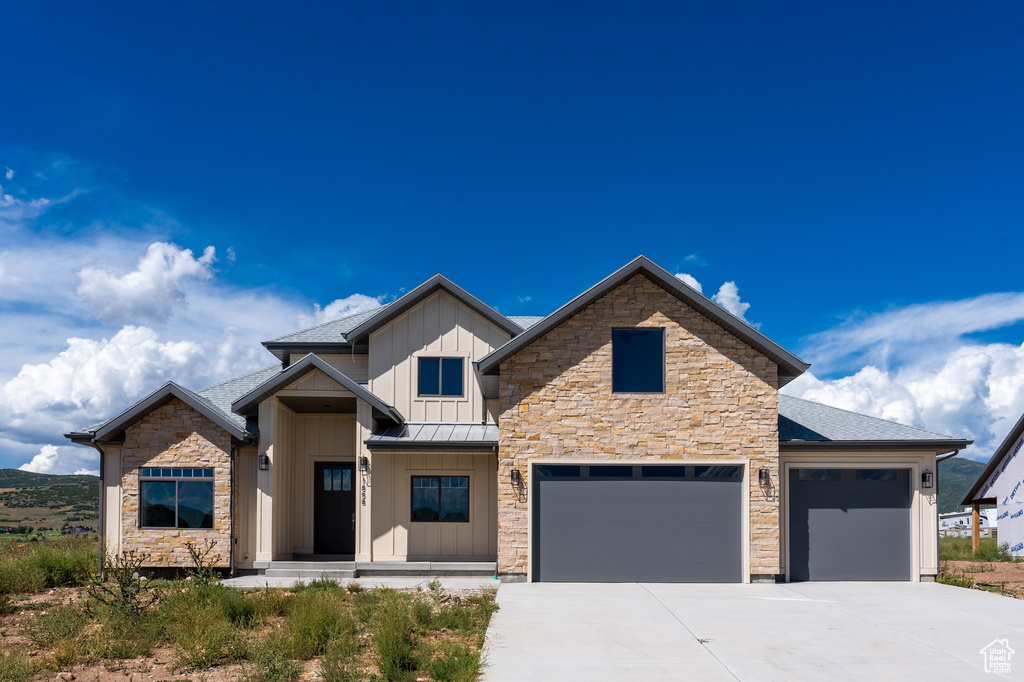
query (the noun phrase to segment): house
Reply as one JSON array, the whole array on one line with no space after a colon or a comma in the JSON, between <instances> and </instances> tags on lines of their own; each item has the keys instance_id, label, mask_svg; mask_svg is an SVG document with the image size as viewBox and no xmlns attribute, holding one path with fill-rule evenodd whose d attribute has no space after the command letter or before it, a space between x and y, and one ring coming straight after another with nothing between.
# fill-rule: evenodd
<instances>
[{"instance_id":1,"label":"house","mask_svg":"<svg viewBox=\"0 0 1024 682\"><path fill-rule=\"evenodd\" d=\"M102 478L102 541L108 549L146 551L153 566L188 566L187 542L210 539L223 565L237 571L301 570L300 560L333 560L362 575L387 570L430 572L472 569L510 581L620 581L933 580L937 572L936 457L964 448L970 442L782 395L780 389L809 368L803 361L646 258L640 256L545 317L506 317L439 274L385 306L264 342L277 361L272 367L196 392L170 382L115 417L66 437L100 451Z\"/></svg>"},{"instance_id":2,"label":"house","mask_svg":"<svg viewBox=\"0 0 1024 682\"><path fill-rule=\"evenodd\" d=\"M939 537L969 537L973 535L973 513L971 509L963 509L959 511L939 514ZM979 534L981 538L995 537L997 528L996 509L986 509L979 515Z\"/></svg>"},{"instance_id":3,"label":"house","mask_svg":"<svg viewBox=\"0 0 1024 682\"><path fill-rule=\"evenodd\" d=\"M960 504L972 507L974 520L978 519L982 506L995 506L1000 544L1005 544L1012 555L1024 557L1024 481L1024 456L1019 456L1024 445L1024 415L1017 422L993 454L985 468L965 495ZM980 541L979 524L974 522L974 551L978 551Z\"/></svg>"}]
</instances>

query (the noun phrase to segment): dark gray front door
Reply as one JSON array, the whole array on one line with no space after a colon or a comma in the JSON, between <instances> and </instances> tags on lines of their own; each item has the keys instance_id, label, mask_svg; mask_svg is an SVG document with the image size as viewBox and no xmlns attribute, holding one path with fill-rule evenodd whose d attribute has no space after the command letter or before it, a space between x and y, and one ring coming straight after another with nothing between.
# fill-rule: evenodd
<instances>
[{"instance_id":1,"label":"dark gray front door","mask_svg":"<svg viewBox=\"0 0 1024 682\"><path fill-rule=\"evenodd\" d=\"M911 491L909 469L852 469L803 468L789 470L789 544L790 558L789 579L793 581L822 580L910 580L912 567L911 550Z\"/></svg>"},{"instance_id":2,"label":"dark gray front door","mask_svg":"<svg viewBox=\"0 0 1024 682\"><path fill-rule=\"evenodd\" d=\"M318 554L354 554L355 546L355 479L354 464L349 463L317 462L315 466L315 479L314 552Z\"/></svg>"},{"instance_id":3,"label":"dark gray front door","mask_svg":"<svg viewBox=\"0 0 1024 682\"><path fill-rule=\"evenodd\" d=\"M742 467L737 466L611 465L539 465L534 467L532 561L533 579L539 581L622 582L740 582L742 578Z\"/></svg>"}]
</instances>

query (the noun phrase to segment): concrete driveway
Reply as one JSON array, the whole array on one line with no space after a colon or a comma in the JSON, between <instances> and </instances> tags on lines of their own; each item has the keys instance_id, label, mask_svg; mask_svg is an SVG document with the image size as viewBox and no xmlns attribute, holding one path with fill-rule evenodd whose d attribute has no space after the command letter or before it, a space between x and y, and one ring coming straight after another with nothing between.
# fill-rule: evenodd
<instances>
[{"instance_id":1,"label":"concrete driveway","mask_svg":"<svg viewBox=\"0 0 1024 682\"><path fill-rule=\"evenodd\" d=\"M542 584L502 584L496 596L500 609L493 618L486 637L482 680L489 682L532 680L814 680L965 680L1024 679L1024 601L933 583L665 584ZM1009 674L985 673L981 649L998 638L1020 653L1011 656Z\"/></svg>"}]
</instances>

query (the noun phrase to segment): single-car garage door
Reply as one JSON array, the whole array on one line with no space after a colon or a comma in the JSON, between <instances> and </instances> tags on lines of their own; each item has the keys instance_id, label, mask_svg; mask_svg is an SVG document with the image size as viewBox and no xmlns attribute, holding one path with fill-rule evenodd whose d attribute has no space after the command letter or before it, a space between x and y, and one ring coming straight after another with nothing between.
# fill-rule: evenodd
<instances>
[{"instance_id":1,"label":"single-car garage door","mask_svg":"<svg viewBox=\"0 0 1024 682\"><path fill-rule=\"evenodd\" d=\"M533 509L532 565L534 581L626 582L740 582L742 578L742 466L623 465L605 464L601 465L536 465L533 470Z\"/></svg>"},{"instance_id":2,"label":"single-car garage door","mask_svg":"<svg viewBox=\"0 0 1024 682\"><path fill-rule=\"evenodd\" d=\"M874 469L800 468L789 470L789 536L790 562L789 579L793 581L823 580L911 580L911 496L909 469Z\"/></svg>"}]
</instances>

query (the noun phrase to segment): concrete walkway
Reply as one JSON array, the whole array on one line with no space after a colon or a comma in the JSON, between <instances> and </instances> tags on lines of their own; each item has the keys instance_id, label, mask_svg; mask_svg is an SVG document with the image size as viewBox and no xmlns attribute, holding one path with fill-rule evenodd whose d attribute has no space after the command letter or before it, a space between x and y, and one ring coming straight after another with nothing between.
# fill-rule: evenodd
<instances>
[{"instance_id":1,"label":"concrete walkway","mask_svg":"<svg viewBox=\"0 0 1024 682\"><path fill-rule=\"evenodd\" d=\"M443 590L461 590L498 589L499 581L489 577L411 577L374 576L337 580L342 585L357 583L366 589L387 587L395 589L413 589L419 587L426 588L427 583L433 580L438 580ZM249 575L222 581L224 585L245 589L253 589L267 587L291 587L300 580L308 583L315 578L297 578L269 577L262 575Z\"/></svg>"},{"instance_id":2,"label":"concrete walkway","mask_svg":"<svg viewBox=\"0 0 1024 682\"><path fill-rule=\"evenodd\" d=\"M967 680L1024 679L1024 601L933 583L667 584L544 584L502 584L496 597L500 608L493 618L485 640L483 682L559 680L740 680L744 681L901 680ZM985 673L980 650L995 639L1005 639L1018 653L1012 656L1010 675Z\"/></svg>"}]
</instances>

